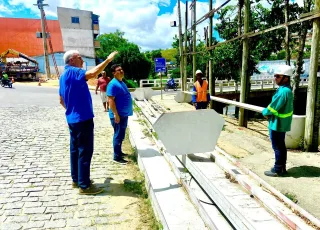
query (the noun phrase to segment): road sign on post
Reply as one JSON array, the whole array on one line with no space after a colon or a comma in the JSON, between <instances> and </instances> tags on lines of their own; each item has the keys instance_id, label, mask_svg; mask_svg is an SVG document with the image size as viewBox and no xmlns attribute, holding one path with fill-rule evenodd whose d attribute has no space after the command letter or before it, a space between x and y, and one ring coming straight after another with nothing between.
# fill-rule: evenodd
<instances>
[{"instance_id":1,"label":"road sign on post","mask_svg":"<svg viewBox=\"0 0 320 230\"><path fill-rule=\"evenodd\" d=\"M162 72L166 72L166 59L164 58L156 58L154 59L155 65L155 72L161 73L160 74L160 80L161 96L161 100L163 99L162 92Z\"/></svg>"},{"instance_id":2,"label":"road sign on post","mask_svg":"<svg viewBox=\"0 0 320 230\"><path fill-rule=\"evenodd\" d=\"M166 72L166 59L164 58L156 58L154 59L155 65L155 72Z\"/></svg>"}]
</instances>

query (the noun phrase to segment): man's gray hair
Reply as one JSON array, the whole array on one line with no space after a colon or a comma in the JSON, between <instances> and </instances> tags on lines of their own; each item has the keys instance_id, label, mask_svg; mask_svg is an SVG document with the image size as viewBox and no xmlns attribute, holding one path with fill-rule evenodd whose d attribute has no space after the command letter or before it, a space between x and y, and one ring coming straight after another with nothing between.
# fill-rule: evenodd
<instances>
[{"instance_id":1,"label":"man's gray hair","mask_svg":"<svg viewBox=\"0 0 320 230\"><path fill-rule=\"evenodd\" d=\"M66 52L65 53L63 57L64 63L67 64L68 64L69 61L71 57L75 54L79 54L79 51L75 50L70 50Z\"/></svg>"}]
</instances>

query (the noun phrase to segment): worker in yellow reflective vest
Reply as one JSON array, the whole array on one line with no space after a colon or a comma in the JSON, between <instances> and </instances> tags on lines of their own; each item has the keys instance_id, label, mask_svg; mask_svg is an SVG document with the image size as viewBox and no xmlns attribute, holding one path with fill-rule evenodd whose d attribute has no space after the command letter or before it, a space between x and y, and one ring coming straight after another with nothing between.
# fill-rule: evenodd
<instances>
[{"instance_id":1,"label":"worker in yellow reflective vest","mask_svg":"<svg viewBox=\"0 0 320 230\"><path fill-rule=\"evenodd\" d=\"M263 110L262 113L268 119L269 123L270 138L275 155L275 162L274 166L270 171L266 171L265 174L267 176L281 176L287 173L286 168L287 154L287 150L285 144L285 135L287 131L290 131L292 119L293 111L293 94L290 85L290 78L293 73L292 67L286 65L282 65L275 71L274 76L274 81L279 87L273 97L271 102L268 107Z\"/></svg>"},{"instance_id":2,"label":"worker in yellow reflective vest","mask_svg":"<svg viewBox=\"0 0 320 230\"><path fill-rule=\"evenodd\" d=\"M196 109L207 109L208 103L210 100L210 96L208 92L208 82L205 80L203 80L203 74L201 70L197 70L195 74L196 74L196 81L194 84L193 90L195 93L196 94L192 95L192 102Z\"/></svg>"}]
</instances>

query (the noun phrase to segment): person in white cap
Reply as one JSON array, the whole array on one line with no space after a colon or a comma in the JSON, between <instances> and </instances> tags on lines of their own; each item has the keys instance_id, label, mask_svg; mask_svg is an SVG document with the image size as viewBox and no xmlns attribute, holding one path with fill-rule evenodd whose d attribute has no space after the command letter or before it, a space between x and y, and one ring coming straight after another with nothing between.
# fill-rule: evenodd
<instances>
[{"instance_id":1,"label":"person in white cap","mask_svg":"<svg viewBox=\"0 0 320 230\"><path fill-rule=\"evenodd\" d=\"M287 65L282 65L276 70L274 74L274 78L275 82L279 87L274 95L270 104L262 112L263 116L267 118L269 122L269 127L270 137L272 145L275 155L275 162L274 166L270 171L266 171L264 175L273 177L277 176L281 176L287 173L286 168L287 154L287 150L285 144L285 136L286 132L290 131L291 127L292 118L293 112L293 94L290 85L290 77L292 76L293 72L292 68Z\"/></svg>"},{"instance_id":2,"label":"person in white cap","mask_svg":"<svg viewBox=\"0 0 320 230\"><path fill-rule=\"evenodd\" d=\"M193 91L197 93L193 95L192 96L192 102L196 109L196 110L201 109L207 109L208 103L210 99L209 100L208 87L209 85L207 81L205 80L203 80L203 74L201 70L197 70L195 74L196 74L196 81L194 84Z\"/></svg>"}]
</instances>

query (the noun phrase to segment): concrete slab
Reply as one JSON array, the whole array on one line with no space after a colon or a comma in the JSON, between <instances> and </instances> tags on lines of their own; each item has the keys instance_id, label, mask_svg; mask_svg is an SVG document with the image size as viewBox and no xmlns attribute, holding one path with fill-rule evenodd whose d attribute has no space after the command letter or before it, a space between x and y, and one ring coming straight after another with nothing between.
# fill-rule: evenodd
<instances>
[{"instance_id":1,"label":"concrete slab","mask_svg":"<svg viewBox=\"0 0 320 230\"><path fill-rule=\"evenodd\" d=\"M272 229L286 229L286 227L275 217L270 214L257 200L250 198L250 195L243 190L239 184L231 183L227 178L216 178L215 174L221 175L224 172L213 162L211 162L211 167L208 167L209 162L204 160L210 158L205 154L196 154L204 159L202 161L191 161L187 156L186 161L186 166L189 171L214 202L216 203L236 229L271 229L268 227L272 225ZM206 170L202 170L205 166Z\"/></svg>"},{"instance_id":2,"label":"concrete slab","mask_svg":"<svg viewBox=\"0 0 320 230\"><path fill-rule=\"evenodd\" d=\"M145 99L149 100L154 94L154 92L152 88L137 88L132 94L135 99L141 101L143 101Z\"/></svg>"},{"instance_id":3,"label":"concrete slab","mask_svg":"<svg viewBox=\"0 0 320 230\"><path fill-rule=\"evenodd\" d=\"M196 110L198 111L179 112L162 114L153 125L154 128L159 138L162 142L167 150L172 155L182 155L186 154L213 151L223 127L224 123L224 119L217 113L213 110Z\"/></svg>"},{"instance_id":4,"label":"concrete slab","mask_svg":"<svg viewBox=\"0 0 320 230\"><path fill-rule=\"evenodd\" d=\"M188 103L192 101L192 95L184 93L184 92L179 91L174 98L176 102L181 103Z\"/></svg>"},{"instance_id":5,"label":"concrete slab","mask_svg":"<svg viewBox=\"0 0 320 230\"><path fill-rule=\"evenodd\" d=\"M141 127L138 121L138 117L135 115L129 118L129 122L130 140L133 146L135 146L137 150L138 162L142 172L144 172L146 180L146 186L148 189L154 209L158 218L163 225L164 229L207 229L203 221L195 208L189 200L187 195L179 183L178 183L176 178L163 156L158 151L154 143L143 134Z\"/></svg>"},{"instance_id":6,"label":"concrete slab","mask_svg":"<svg viewBox=\"0 0 320 230\"><path fill-rule=\"evenodd\" d=\"M315 153L295 151L288 149L288 159L287 164L288 176L283 178L279 177L274 178L265 176L263 171L270 169L274 163L274 153L268 135L268 126L267 121L262 120L258 121L251 121L248 129L238 126L238 120L226 117L225 129L222 132L218 141L218 145L230 155L235 157L242 165L248 168L264 180L283 194L288 193L294 195L298 201L297 205L301 207L320 220L320 207L315 200L320 200L320 156L319 152ZM192 105L185 103L177 103L174 99L174 95L164 94L162 101L159 96L153 96L151 100L156 101L169 111L180 112L178 111L195 110Z\"/></svg>"}]
</instances>

